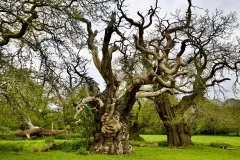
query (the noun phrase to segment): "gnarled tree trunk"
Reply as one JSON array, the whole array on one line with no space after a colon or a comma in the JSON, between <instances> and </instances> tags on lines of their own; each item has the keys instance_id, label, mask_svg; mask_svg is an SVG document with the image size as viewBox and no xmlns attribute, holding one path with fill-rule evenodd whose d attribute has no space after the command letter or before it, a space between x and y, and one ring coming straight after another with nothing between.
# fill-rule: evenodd
<instances>
[{"instance_id":1,"label":"gnarled tree trunk","mask_svg":"<svg viewBox=\"0 0 240 160\"><path fill-rule=\"evenodd\" d=\"M171 104L169 100L167 92L155 98L155 101L154 101L157 108L158 113L164 124L165 128L167 132L167 140L168 146L183 146L190 145L192 144L191 137L191 127L189 126L181 120L180 121L176 120L176 114L173 106L171 106ZM180 115L179 115L177 116L182 116Z\"/></svg>"},{"instance_id":2,"label":"gnarled tree trunk","mask_svg":"<svg viewBox=\"0 0 240 160\"><path fill-rule=\"evenodd\" d=\"M103 154L117 155L122 154L127 154L132 152L132 147L128 140L128 125L126 121L124 119L126 118L122 118L117 115L114 115L104 114L101 119L102 123L101 129L97 132L95 134L93 143L91 147L91 151L94 153Z\"/></svg>"},{"instance_id":3,"label":"gnarled tree trunk","mask_svg":"<svg viewBox=\"0 0 240 160\"><path fill-rule=\"evenodd\" d=\"M189 127L186 123L180 122L179 123L170 125L166 125L165 127L167 131L167 138L168 146L185 146L190 145L192 144L191 137L191 127Z\"/></svg>"},{"instance_id":4,"label":"gnarled tree trunk","mask_svg":"<svg viewBox=\"0 0 240 160\"><path fill-rule=\"evenodd\" d=\"M130 153L132 152L132 148L128 142L128 125L126 119L126 117L129 115L123 114L117 110L118 104L116 104L116 93L115 87L107 86L106 90L99 97L103 103L103 106L98 106L97 110L95 113L95 118L97 122L98 120L98 127L94 136L94 140L91 147L91 152L99 154L104 154L117 155L121 154Z\"/></svg>"},{"instance_id":5,"label":"gnarled tree trunk","mask_svg":"<svg viewBox=\"0 0 240 160\"><path fill-rule=\"evenodd\" d=\"M96 130L94 136L94 140L90 148L92 153L103 154L117 155L122 154L127 154L133 152L132 147L128 140L129 140L129 116L133 106L136 100L135 95L141 85L137 85L127 90L125 94L117 99L116 96L116 87L107 86L106 90L102 92L99 96L85 98L80 104L77 109L81 111L85 103L89 103L97 109L94 111L96 126Z\"/></svg>"}]
</instances>

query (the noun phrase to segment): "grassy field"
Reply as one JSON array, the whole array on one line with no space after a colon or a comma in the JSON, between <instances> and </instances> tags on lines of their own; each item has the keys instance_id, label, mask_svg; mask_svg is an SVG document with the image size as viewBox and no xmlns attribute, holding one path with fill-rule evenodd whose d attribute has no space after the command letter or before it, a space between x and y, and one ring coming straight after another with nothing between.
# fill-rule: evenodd
<instances>
[{"instance_id":1,"label":"grassy field","mask_svg":"<svg viewBox=\"0 0 240 160\"><path fill-rule=\"evenodd\" d=\"M240 137L236 136L221 136L203 135L195 135L191 137L194 144L195 145L203 145L208 146L212 143L225 143L231 145L231 146L240 147ZM167 142L166 141L166 136L164 135L140 135L147 141Z\"/></svg>"},{"instance_id":2,"label":"grassy field","mask_svg":"<svg viewBox=\"0 0 240 160\"><path fill-rule=\"evenodd\" d=\"M137 147L136 144L143 142L133 142L134 148L134 153L129 155L114 156L98 155L87 155L85 156L81 155L77 155L73 152L69 152L55 151L46 152L28 153L32 148L36 148L40 149L47 144L43 140L21 141L0 141L0 144L7 143L13 143L11 144L21 143L24 148L22 152L6 152L0 151L0 160L96 160L94 159L101 160L135 160L182 160L180 159L189 160L209 160L207 159L216 160L240 160L240 137L222 136L193 136L192 139L194 143L194 146L186 147L176 147L172 148L157 146L159 147ZM166 136L158 135L141 135L145 140L150 142L155 141L162 143L166 142ZM230 145L236 149L232 150L221 149L219 145L223 143Z\"/></svg>"}]
</instances>

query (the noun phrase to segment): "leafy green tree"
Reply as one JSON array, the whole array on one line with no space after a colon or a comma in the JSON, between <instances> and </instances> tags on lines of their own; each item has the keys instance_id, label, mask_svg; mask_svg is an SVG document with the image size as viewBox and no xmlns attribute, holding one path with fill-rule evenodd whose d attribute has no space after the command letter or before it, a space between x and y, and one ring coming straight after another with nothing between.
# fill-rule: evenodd
<instances>
[{"instance_id":1,"label":"leafy green tree","mask_svg":"<svg viewBox=\"0 0 240 160\"><path fill-rule=\"evenodd\" d=\"M19 69L9 66L4 68L4 71L0 73L1 81L1 88L0 86L1 98L0 100L1 104L1 124L13 128L18 128L26 125L26 119L28 116L38 125L43 126L47 126L51 125L48 113L51 111L49 104L50 100L42 85L37 82L34 78L34 74L32 72L25 69ZM8 118L11 117L11 119Z\"/></svg>"},{"instance_id":2,"label":"leafy green tree","mask_svg":"<svg viewBox=\"0 0 240 160\"><path fill-rule=\"evenodd\" d=\"M236 132L238 136L239 135L240 127L240 100L238 99L230 98L232 99L227 99L224 103L225 108L230 112L230 116L232 120L232 122L229 126L230 129L231 127L231 132Z\"/></svg>"},{"instance_id":3,"label":"leafy green tree","mask_svg":"<svg viewBox=\"0 0 240 160\"><path fill-rule=\"evenodd\" d=\"M130 121L131 121L129 131L129 139L132 140L142 140L141 136L140 138L140 133L147 134L159 134L164 132L163 129L163 125L161 120L158 115L155 107L152 101L148 99L141 99L137 101L137 102L134 106L132 112L131 110L131 114Z\"/></svg>"},{"instance_id":4,"label":"leafy green tree","mask_svg":"<svg viewBox=\"0 0 240 160\"><path fill-rule=\"evenodd\" d=\"M220 103L216 103L216 101L210 100L204 100L201 107L199 107L198 113L194 126L194 132L200 134L198 133L213 134L219 134L235 132L237 133L239 129L239 110L238 103L236 103L240 100L233 99L229 99L224 102Z\"/></svg>"}]
</instances>

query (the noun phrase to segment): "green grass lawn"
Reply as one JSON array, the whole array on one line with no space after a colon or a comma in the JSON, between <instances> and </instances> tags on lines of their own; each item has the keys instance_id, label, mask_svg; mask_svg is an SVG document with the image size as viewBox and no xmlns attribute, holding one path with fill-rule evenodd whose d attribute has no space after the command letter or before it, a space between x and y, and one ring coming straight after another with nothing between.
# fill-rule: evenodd
<instances>
[{"instance_id":1,"label":"green grass lawn","mask_svg":"<svg viewBox=\"0 0 240 160\"><path fill-rule=\"evenodd\" d=\"M195 145L188 147L177 147L172 148L164 147L140 147L134 146L134 153L129 155L112 156L100 155L86 155L88 156L76 155L75 153L71 152L54 151L46 152L29 153L28 150L32 148L41 148L45 146L44 140L21 141L0 141L0 143L23 143L24 147L23 152L11 152L9 153L0 151L0 160L97 160L129 160L176 160L182 160L180 159L189 160L240 160L240 137L222 136L193 136L192 139ZM158 135L141 135L147 141L156 141L161 142L166 141L166 136ZM236 150L229 150L218 148L210 147L210 143L225 143L230 145L236 148ZM135 142L132 144L136 144L140 142Z\"/></svg>"},{"instance_id":2,"label":"green grass lawn","mask_svg":"<svg viewBox=\"0 0 240 160\"><path fill-rule=\"evenodd\" d=\"M236 147L240 147L240 137L236 136L222 136L204 135L194 135L193 137L192 135L192 140L195 145L204 145L208 146L211 143L226 143L231 145L232 146ZM167 138L165 135L141 135L146 141L150 141L165 142Z\"/></svg>"}]
</instances>

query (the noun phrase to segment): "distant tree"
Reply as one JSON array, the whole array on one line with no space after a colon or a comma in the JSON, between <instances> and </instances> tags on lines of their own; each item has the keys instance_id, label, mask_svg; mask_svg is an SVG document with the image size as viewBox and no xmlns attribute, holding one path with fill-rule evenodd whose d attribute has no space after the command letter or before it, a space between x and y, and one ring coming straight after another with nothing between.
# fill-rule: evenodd
<instances>
[{"instance_id":1,"label":"distant tree","mask_svg":"<svg viewBox=\"0 0 240 160\"><path fill-rule=\"evenodd\" d=\"M225 128L225 121L224 117L226 117L225 118L229 116L229 114L225 114L226 116L223 116L224 111L223 110L221 106L217 104L210 100L204 99L198 111L199 113L195 121L194 127L193 128L194 132L198 133L199 134L215 134L224 128Z\"/></svg>"},{"instance_id":2,"label":"distant tree","mask_svg":"<svg viewBox=\"0 0 240 160\"><path fill-rule=\"evenodd\" d=\"M159 132L164 132L162 128L163 126L162 122L158 115L155 107L152 101L147 99L143 100L142 99L135 103L135 104L131 112L130 119L129 136L129 140L142 140L141 136L140 138L140 133L149 134L159 134Z\"/></svg>"},{"instance_id":3,"label":"distant tree","mask_svg":"<svg viewBox=\"0 0 240 160\"><path fill-rule=\"evenodd\" d=\"M232 99L227 99L224 103L225 108L230 112L230 114L228 118L231 118L232 119L232 123L228 125L230 126L227 127L231 128L231 132L236 132L239 137L240 125L240 100L238 99L230 98Z\"/></svg>"},{"instance_id":4,"label":"distant tree","mask_svg":"<svg viewBox=\"0 0 240 160\"><path fill-rule=\"evenodd\" d=\"M237 103L235 103L239 101L236 99L229 99L224 102L220 103L216 103L216 100L209 100L205 99L201 104L201 106L199 106L198 111L194 114L198 114L195 116L195 120L193 125L193 129L195 133L200 134L200 133L205 134L224 134L236 132L237 133L239 129L239 121L238 116L239 112L237 108L239 108Z\"/></svg>"},{"instance_id":5,"label":"distant tree","mask_svg":"<svg viewBox=\"0 0 240 160\"><path fill-rule=\"evenodd\" d=\"M51 109L49 105L50 99L47 93L44 89L41 84L38 83L36 79L34 79L33 74L29 71L25 69L18 69L11 66L4 68L0 75L0 80L1 84L0 91L1 113L1 125L6 126L12 128L19 128L22 126L26 126L26 118L29 117L38 125L45 126L49 126L51 123L50 115Z\"/></svg>"}]
</instances>

